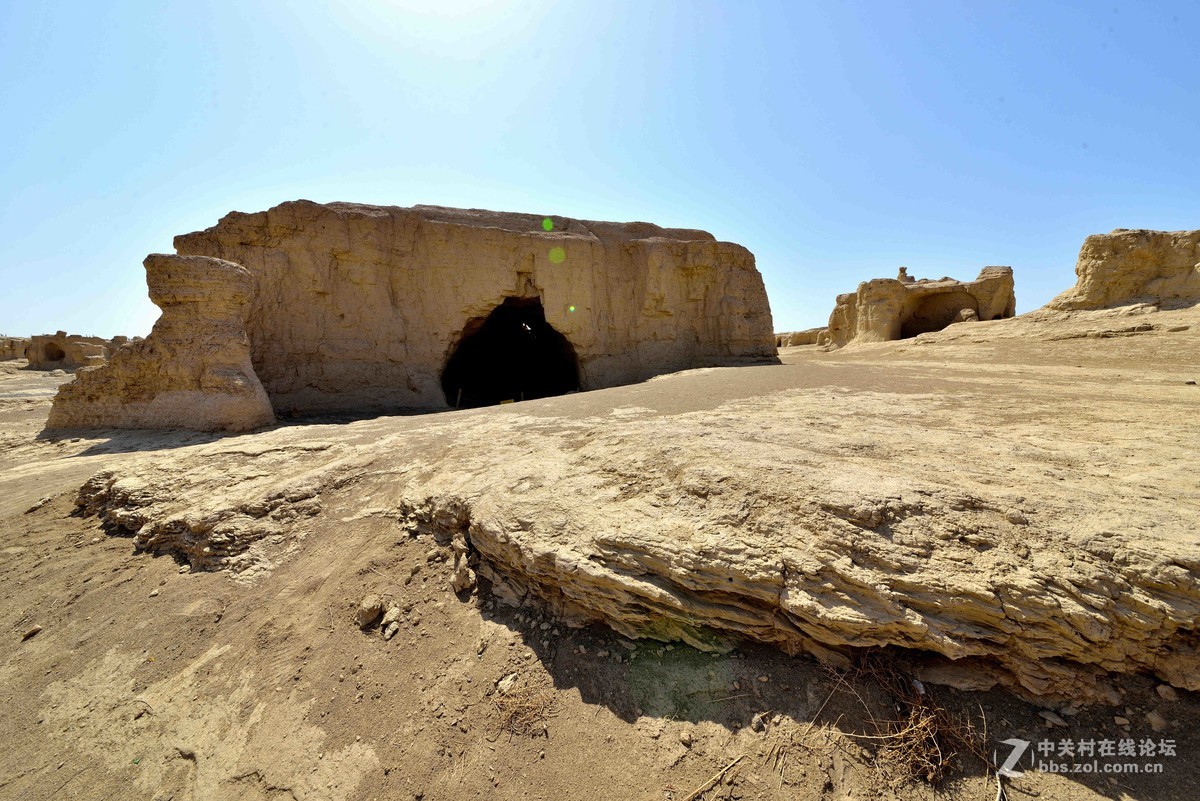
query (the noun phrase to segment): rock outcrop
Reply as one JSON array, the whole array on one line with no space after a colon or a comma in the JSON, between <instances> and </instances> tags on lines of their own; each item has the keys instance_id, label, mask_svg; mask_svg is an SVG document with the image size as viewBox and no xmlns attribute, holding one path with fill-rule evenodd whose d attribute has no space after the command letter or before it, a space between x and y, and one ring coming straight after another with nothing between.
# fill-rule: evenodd
<instances>
[{"instance_id":1,"label":"rock outcrop","mask_svg":"<svg viewBox=\"0 0 1200 801\"><path fill-rule=\"evenodd\" d=\"M1200 304L1200 230L1172 232L1142 230L1116 229L1112 233L1087 237L1081 249L1076 267L1077 282L1074 287L1053 299L1048 307L1061 310L1087 310L1149 302L1164 308L1176 308Z\"/></svg>"},{"instance_id":2,"label":"rock outcrop","mask_svg":"<svg viewBox=\"0 0 1200 801\"><path fill-rule=\"evenodd\" d=\"M20 337L0 337L0 361L19 359L26 359L26 350L31 342L30 338Z\"/></svg>"},{"instance_id":3,"label":"rock outcrop","mask_svg":"<svg viewBox=\"0 0 1200 801\"><path fill-rule=\"evenodd\" d=\"M111 341L101 338L69 334L63 330L53 334L33 336L24 350L31 369L47 370L60 369L69 370L104 364L110 356Z\"/></svg>"},{"instance_id":4,"label":"rock outcrop","mask_svg":"<svg viewBox=\"0 0 1200 801\"><path fill-rule=\"evenodd\" d=\"M153 254L144 261L151 300L163 310L148 339L128 343L119 349L107 365L79 370L74 381L59 389L46 426L50 428L112 427L117 428L174 428L241 431L268 425L275 419L269 401L251 366L245 319L253 289L252 276L240 266L214 258Z\"/></svg>"},{"instance_id":5,"label":"rock outcrop","mask_svg":"<svg viewBox=\"0 0 1200 801\"><path fill-rule=\"evenodd\" d=\"M749 251L701 231L663 228L646 223L619 224L534 215L420 206L406 208L295 201L256 214L230 213L213 228L175 238L178 253L216 257L245 266L255 285L247 327L254 368L275 408L290 411L438 408L514 400L635 382L666 372L776 355L771 317L763 283Z\"/></svg>"},{"instance_id":6,"label":"rock outcrop","mask_svg":"<svg viewBox=\"0 0 1200 801\"><path fill-rule=\"evenodd\" d=\"M902 267L897 279L875 279L861 283L855 293L839 295L825 334L820 337L820 343L840 347L852 342L877 342L894 340L940 330L956 322L1009 318L1015 315L1014 281L1011 267L984 267L975 281L912 279Z\"/></svg>"}]
</instances>

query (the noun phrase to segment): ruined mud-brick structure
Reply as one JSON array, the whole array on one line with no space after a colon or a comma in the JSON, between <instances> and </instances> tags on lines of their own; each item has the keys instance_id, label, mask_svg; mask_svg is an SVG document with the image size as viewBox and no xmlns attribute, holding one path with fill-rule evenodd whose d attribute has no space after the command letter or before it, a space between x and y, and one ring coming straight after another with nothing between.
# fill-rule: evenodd
<instances>
[{"instance_id":1,"label":"ruined mud-brick structure","mask_svg":"<svg viewBox=\"0 0 1200 801\"><path fill-rule=\"evenodd\" d=\"M817 344L822 334L826 331L826 327L819 327L800 331L776 333L776 344L777 348L809 345L813 345Z\"/></svg>"},{"instance_id":2,"label":"ruined mud-brick structure","mask_svg":"<svg viewBox=\"0 0 1200 801\"><path fill-rule=\"evenodd\" d=\"M1138 303L1149 303L1167 309L1191 306L1200 301L1200 230L1169 232L1145 230L1117 229L1111 233L1088 236L1083 245L1076 264L1077 284L1053 299L1047 307L1062 310L1083 310Z\"/></svg>"},{"instance_id":3,"label":"ruined mud-brick structure","mask_svg":"<svg viewBox=\"0 0 1200 801\"><path fill-rule=\"evenodd\" d=\"M839 295L825 334L821 336L821 343L840 347L852 342L879 342L907 338L943 329L952 323L1008 318L1015 315L1014 281L1011 267L984 267L975 281L912 279L902 267L897 279L875 279L861 283L855 293Z\"/></svg>"},{"instance_id":4,"label":"ruined mud-brick structure","mask_svg":"<svg viewBox=\"0 0 1200 801\"><path fill-rule=\"evenodd\" d=\"M44 370L63 369L68 370L104 364L114 350L126 341L126 337L119 337L113 340L70 334L64 331L59 331L54 334L40 335L33 336L26 347L24 355L28 360L30 368Z\"/></svg>"},{"instance_id":5,"label":"ruined mud-brick structure","mask_svg":"<svg viewBox=\"0 0 1200 801\"><path fill-rule=\"evenodd\" d=\"M255 214L230 213L211 229L175 237L176 255L152 255L145 262L151 298L164 312L146 342L126 348L103 370L85 371L56 398L49 426L176 427L245 430L270 422L273 409L283 413L465 407L529 399L636 382L664 372L775 356L775 342L765 288L750 251L701 231L509 213L421 206L407 208L295 201Z\"/></svg>"},{"instance_id":6,"label":"ruined mud-brick structure","mask_svg":"<svg viewBox=\"0 0 1200 801\"><path fill-rule=\"evenodd\" d=\"M26 358L26 350L31 341L28 337L0 337L0 361L22 359Z\"/></svg>"}]
</instances>

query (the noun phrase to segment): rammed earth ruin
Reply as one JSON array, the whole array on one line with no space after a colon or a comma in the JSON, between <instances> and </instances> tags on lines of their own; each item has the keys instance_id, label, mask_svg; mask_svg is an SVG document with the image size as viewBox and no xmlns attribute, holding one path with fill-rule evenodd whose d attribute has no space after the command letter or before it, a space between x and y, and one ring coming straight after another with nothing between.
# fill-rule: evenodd
<instances>
[{"instance_id":1,"label":"rammed earth ruin","mask_svg":"<svg viewBox=\"0 0 1200 801\"><path fill-rule=\"evenodd\" d=\"M275 413L449 408L502 403L636 382L665 372L775 357L775 342L764 284L749 250L696 230L424 206L408 208L294 201L254 214L230 213L211 229L175 237L176 255L153 254L145 262L151 298L164 312L148 339L123 350L104 368L82 372L56 399L48 425L54 427L128 427L248 430L271 422Z\"/></svg>"}]
</instances>

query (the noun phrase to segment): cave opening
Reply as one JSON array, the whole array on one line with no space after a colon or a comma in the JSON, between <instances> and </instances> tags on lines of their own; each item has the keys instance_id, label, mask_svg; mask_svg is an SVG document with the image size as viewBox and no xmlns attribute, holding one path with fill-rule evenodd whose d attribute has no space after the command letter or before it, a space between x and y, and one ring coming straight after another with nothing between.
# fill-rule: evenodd
<instances>
[{"instance_id":1,"label":"cave opening","mask_svg":"<svg viewBox=\"0 0 1200 801\"><path fill-rule=\"evenodd\" d=\"M65 359L65 351L56 344L51 342L45 344L43 350L46 362L56 362Z\"/></svg>"},{"instance_id":2,"label":"cave opening","mask_svg":"<svg viewBox=\"0 0 1200 801\"><path fill-rule=\"evenodd\" d=\"M442 386L448 405L457 408L467 408L560 395L579 389L578 362L574 349L567 339L546 322L544 308L539 298L508 297L486 316L468 321L458 344L448 361L442 375Z\"/></svg>"},{"instance_id":3,"label":"cave opening","mask_svg":"<svg viewBox=\"0 0 1200 801\"><path fill-rule=\"evenodd\" d=\"M915 337L920 334L942 330L958 319L961 311L968 309L978 312L978 301L971 295L963 290L933 294L921 299L910 315L901 325L900 339Z\"/></svg>"}]
</instances>

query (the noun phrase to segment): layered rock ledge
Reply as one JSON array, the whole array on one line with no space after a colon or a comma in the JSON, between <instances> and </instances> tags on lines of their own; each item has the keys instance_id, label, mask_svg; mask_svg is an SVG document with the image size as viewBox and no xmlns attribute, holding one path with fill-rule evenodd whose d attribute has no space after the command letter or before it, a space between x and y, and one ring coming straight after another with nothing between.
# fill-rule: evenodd
<instances>
[{"instance_id":1,"label":"layered rock ledge","mask_svg":"<svg viewBox=\"0 0 1200 801\"><path fill-rule=\"evenodd\" d=\"M458 542L488 591L513 603L537 602L576 624L601 621L628 636L686 642L703 649L725 649L746 638L843 665L868 648L903 652L922 677L971 688L1003 684L1027 695L1114 698L1115 675L1146 672L1181 688L1200 689L1200 542L1200 505L1194 387L1184 381L1200 328L1191 312L1156 312L1156 325L1135 336L1094 339L1085 334L1099 326L1128 324L1126 314L1086 313L1077 320L1007 321L1002 339L979 336L994 327L957 326L919 341L832 353L793 350L790 364L684 373L637 386L470 412L279 429L130 462L89 482L78 498L82 508L134 535L140 546L177 553L203 567L266 569L304 537L331 537L351 548L387 547L361 533L371 520L403 535ZM465 587L460 565L447 567L447 586Z\"/></svg>"}]
</instances>

